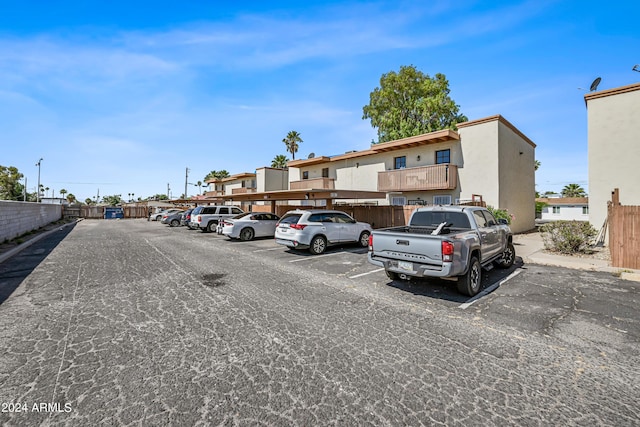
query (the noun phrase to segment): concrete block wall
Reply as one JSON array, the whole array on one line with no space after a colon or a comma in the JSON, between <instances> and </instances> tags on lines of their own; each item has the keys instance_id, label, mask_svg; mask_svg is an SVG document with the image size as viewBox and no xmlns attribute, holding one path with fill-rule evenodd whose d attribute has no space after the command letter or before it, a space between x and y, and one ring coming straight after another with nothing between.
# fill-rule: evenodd
<instances>
[{"instance_id":1,"label":"concrete block wall","mask_svg":"<svg viewBox=\"0 0 640 427\"><path fill-rule=\"evenodd\" d=\"M25 233L62 219L62 205L46 204L31 202L5 201L0 201L0 242L7 240L11 240Z\"/></svg>"}]
</instances>

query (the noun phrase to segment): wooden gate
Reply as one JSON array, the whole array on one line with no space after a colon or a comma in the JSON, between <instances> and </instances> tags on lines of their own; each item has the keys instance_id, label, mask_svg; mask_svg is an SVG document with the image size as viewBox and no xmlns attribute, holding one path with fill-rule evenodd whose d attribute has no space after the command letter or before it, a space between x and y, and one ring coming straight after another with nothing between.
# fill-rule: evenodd
<instances>
[{"instance_id":1,"label":"wooden gate","mask_svg":"<svg viewBox=\"0 0 640 427\"><path fill-rule=\"evenodd\" d=\"M619 203L619 189L616 188L612 193L612 199L608 204L609 240L609 244L612 266L617 267L635 269L640 269L640 206L624 206Z\"/></svg>"}]
</instances>

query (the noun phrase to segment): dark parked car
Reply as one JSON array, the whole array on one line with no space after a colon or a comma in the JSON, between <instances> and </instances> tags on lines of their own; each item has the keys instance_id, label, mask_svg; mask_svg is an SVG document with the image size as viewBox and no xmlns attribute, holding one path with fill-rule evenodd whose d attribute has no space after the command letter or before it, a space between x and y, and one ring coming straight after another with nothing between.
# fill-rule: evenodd
<instances>
[{"instance_id":1,"label":"dark parked car","mask_svg":"<svg viewBox=\"0 0 640 427\"><path fill-rule=\"evenodd\" d=\"M189 209L182 213L180 221L180 225L183 226L188 225L188 222L189 224L191 218L191 214L194 209Z\"/></svg>"}]
</instances>

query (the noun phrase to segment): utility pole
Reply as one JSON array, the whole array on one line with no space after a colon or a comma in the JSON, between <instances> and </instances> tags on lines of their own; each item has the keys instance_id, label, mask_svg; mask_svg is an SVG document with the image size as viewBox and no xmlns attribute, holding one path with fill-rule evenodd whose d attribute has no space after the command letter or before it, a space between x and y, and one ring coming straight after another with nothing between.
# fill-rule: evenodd
<instances>
[{"instance_id":1,"label":"utility pole","mask_svg":"<svg viewBox=\"0 0 640 427\"><path fill-rule=\"evenodd\" d=\"M171 184L167 183L167 197L169 200L170 196L170 185Z\"/></svg>"},{"instance_id":2,"label":"utility pole","mask_svg":"<svg viewBox=\"0 0 640 427\"><path fill-rule=\"evenodd\" d=\"M37 161L36 166L38 166L38 177L37 196L37 202L40 202L40 176L41 166L41 162L43 159L44 158L40 158L38 162Z\"/></svg>"},{"instance_id":3,"label":"utility pole","mask_svg":"<svg viewBox=\"0 0 640 427\"><path fill-rule=\"evenodd\" d=\"M187 193L188 177L189 169L187 166L185 174L185 185L184 198L187 199L188 197Z\"/></svg>"},{"instance_id":4,"label":"utility pole","mask_svg":"<svg viewBox=\"0 0 640 427\"><path fill-rule=\"evenodd\" d=\"M25 201L26 203L27 191L27 178L25 175L25 184L23 190L23 201Z\"/></svg>"}]
</instances>

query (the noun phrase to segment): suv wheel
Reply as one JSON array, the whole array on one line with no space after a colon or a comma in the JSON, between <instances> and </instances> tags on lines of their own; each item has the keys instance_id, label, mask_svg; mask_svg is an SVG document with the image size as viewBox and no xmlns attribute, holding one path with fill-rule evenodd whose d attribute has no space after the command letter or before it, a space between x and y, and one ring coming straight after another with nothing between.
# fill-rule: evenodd
<instances>
[{"instance_id":1,"label":"suv wheel","mask_svg":"<svg viewBox=\"0 0 640 427\"><path fill-rule=\"evenodd\" d=\"M206 228L207 231L210 232L215 232L217 226L217 222L216 221L212 221L210 222L209 222Z\"/></svg>"},{"instance_id":2,"label":"suv wheel","mask_svg":"<svg viewBox=\"0 0 640 427\"><path fill-rule=\"evenodd\" d=\"M315 236L312 240L310 244L309 250L311 253L316 255L321 254L326 250L327 243L324 237L322 236Z\"/></svg>"},{"instance_id":3,"label":"suv wheel","mask_svg":"<svg viewBox=\"0 0 640 427\"><path fill-rule=\"evenodd\" d=\"M359 241L360 246L363 247L368 247L370 234L368 231L363 231L360 236Z\"/></svg>"}]
</instances>

